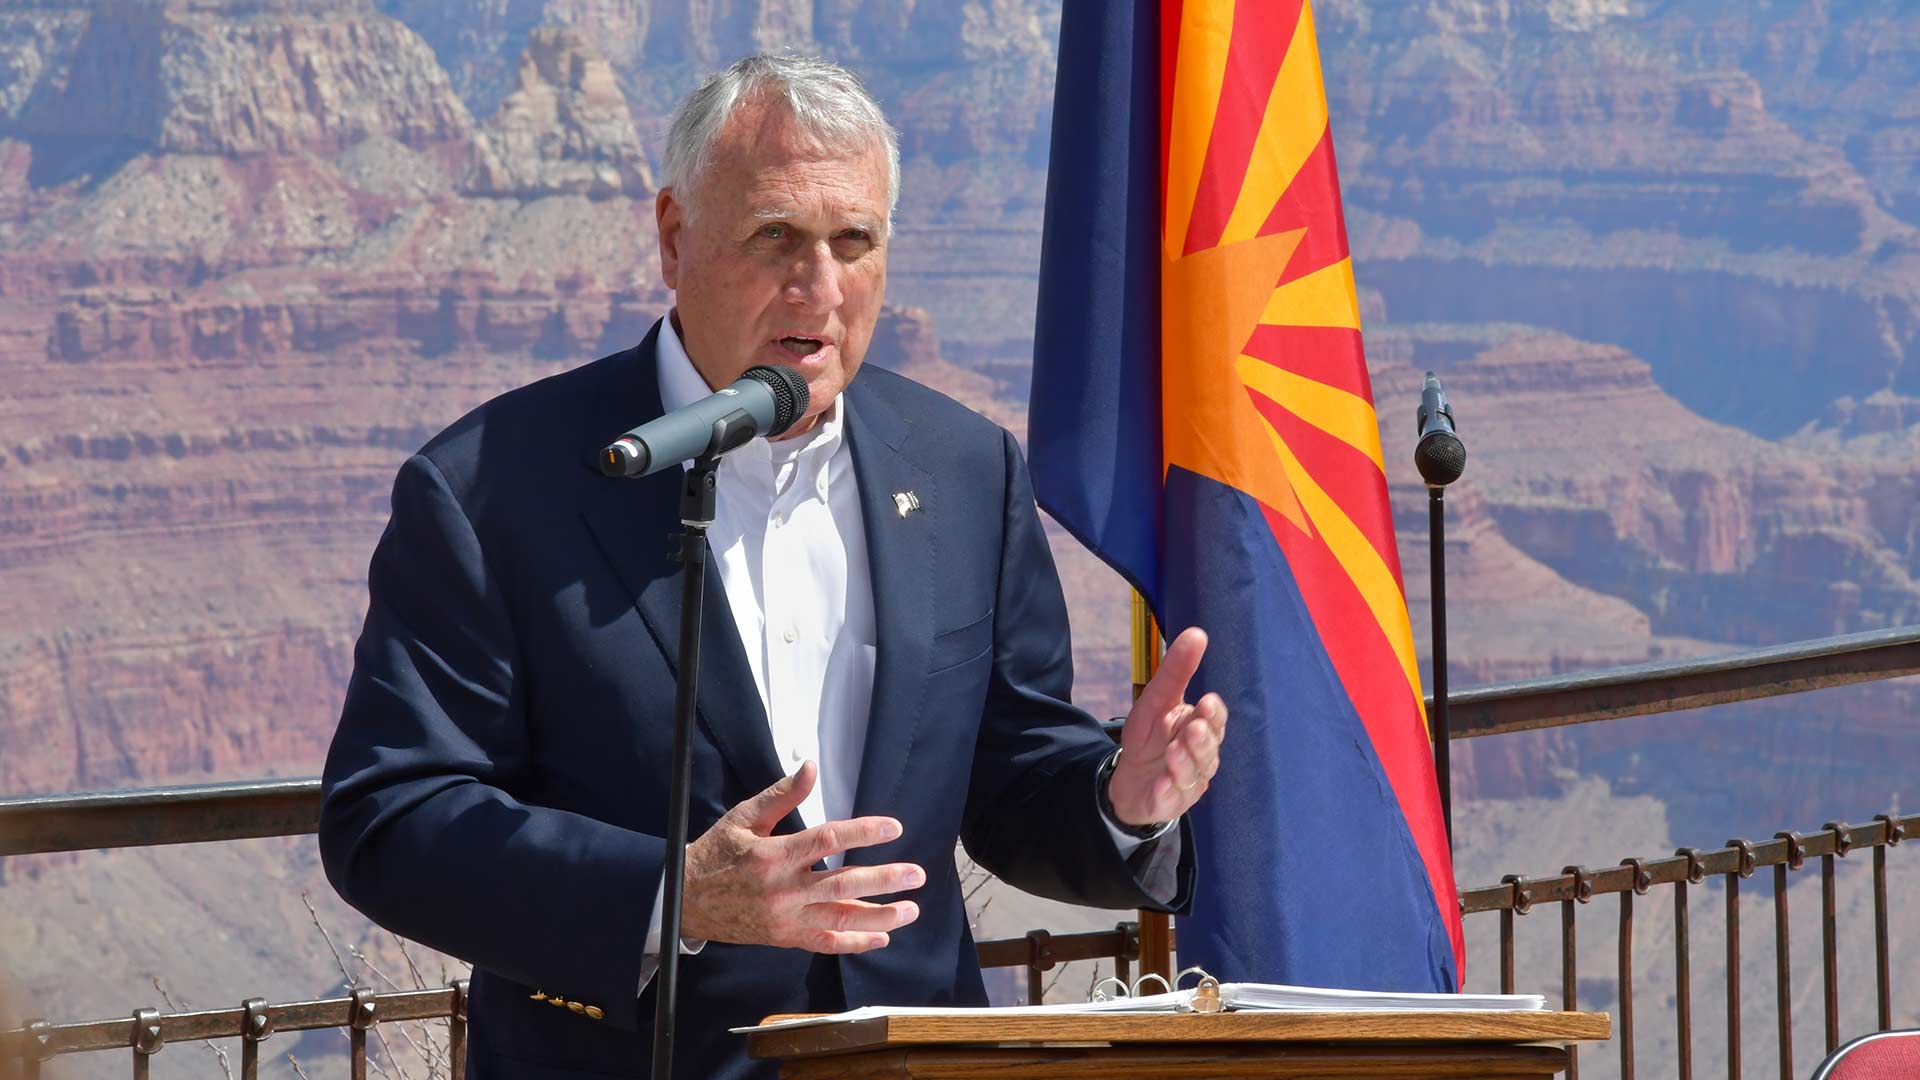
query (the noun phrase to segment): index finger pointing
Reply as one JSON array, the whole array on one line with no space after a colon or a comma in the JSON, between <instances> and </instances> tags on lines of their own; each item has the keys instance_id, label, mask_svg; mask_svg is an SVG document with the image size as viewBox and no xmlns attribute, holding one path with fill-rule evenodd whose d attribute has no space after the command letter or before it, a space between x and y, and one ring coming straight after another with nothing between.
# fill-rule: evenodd
<instances>
[{"instance_id":1,"label":"index finger pointing","mask_svg":"<svg viewBox=\"0 0 1920 1080\"><path fill-rule=\"evenodd\" d=\"M1187 688L1199 665L1207 647L1208 640L1205 631L1196 626L1189 627L1176 636L1163 655L1155 672L1136 704L1136 709L1143 707L1156 717L1184 702Z\"/></svg>"}]
</instances>

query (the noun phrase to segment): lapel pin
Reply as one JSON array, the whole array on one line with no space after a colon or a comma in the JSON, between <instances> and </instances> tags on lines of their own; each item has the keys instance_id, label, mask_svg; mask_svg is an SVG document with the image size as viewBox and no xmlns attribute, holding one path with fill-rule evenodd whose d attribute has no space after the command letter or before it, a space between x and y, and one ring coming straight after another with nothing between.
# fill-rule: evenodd
<instances>
[{"instance_id":1,"label":"lapel pin","mask_svg":"<svg viewBox=\"0 0 1920 1080\"><path fill-rule=\"evenodd\" d=\"M910 490L894 493L893 498L896 509L901 518L905 518L922 507L915 491Z\"/></svg>"}]
</instances>

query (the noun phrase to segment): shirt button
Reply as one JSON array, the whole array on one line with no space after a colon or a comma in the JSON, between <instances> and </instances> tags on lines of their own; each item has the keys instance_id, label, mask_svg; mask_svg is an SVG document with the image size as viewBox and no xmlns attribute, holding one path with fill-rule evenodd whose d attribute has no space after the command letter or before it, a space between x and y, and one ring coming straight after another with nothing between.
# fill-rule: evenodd
<instances>
[{"instance_id":1,"label":"shirt button","mask_svg":"<svg viewBox=\"0 0 1920 1080\"><path fill-rule=\"evenodd\" d=\"M790 644L795 642L797 638L797 631L793 628L789 627L783 632L782 637L785 642Z\"/></svg>"},{"instance_id":2,"label":"shirt button","mask_svg":"<svg viewBox=\"0 0 1920 1080\"><path fill-rule=\"evenodd\" d=\"M801 750L797 747L790 750L789 755L791 761L798 763L804 761L804 756Z\"/></svg>"},{"instance_id":3,"label":"shirt button","mask_svg":"<svg viewBox=\"0 0 1920 1080\"><path fill-rule=\"evenodd\" d=\"M782 527L785 523L786 519L784 514L780 513L772 514L771 523L776 529Z\"/></svg>"}]
</instances>

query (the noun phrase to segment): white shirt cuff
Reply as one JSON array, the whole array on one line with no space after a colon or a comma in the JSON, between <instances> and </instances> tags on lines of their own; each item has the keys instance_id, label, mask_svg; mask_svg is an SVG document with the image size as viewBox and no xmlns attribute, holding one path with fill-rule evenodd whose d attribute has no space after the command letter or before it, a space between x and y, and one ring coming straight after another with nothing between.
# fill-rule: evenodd
<instances>
[{"instance_id":1,"label":"white shirt cuff","mask_svg":"<svg viewBox=\"0 0 1920 1080\"><path fill-rule=\"evenodd\" d=\"M1122 859L1128 858L1144 845L1160 839L1175 828L1179 819L1162 823L1151 836L1143 839L1121 831L1114 822L1106 818L1103 813L1102 819Z\"/></svg>"},{"instance_id":2,"label":"white shirt cuff","mask_svg":"<svg viewBox=\"0 0 1920 1080\"><path fill-rule=\"evenodd\" d=\"M656 890L648 931L645 941L636 996L649 984L657 969L663 931L662 926L663 917L664 875ZM703 940L683 938L680 942L680 955L694 955L700 952L707 943Z\"/></svg>"}]
</instances>

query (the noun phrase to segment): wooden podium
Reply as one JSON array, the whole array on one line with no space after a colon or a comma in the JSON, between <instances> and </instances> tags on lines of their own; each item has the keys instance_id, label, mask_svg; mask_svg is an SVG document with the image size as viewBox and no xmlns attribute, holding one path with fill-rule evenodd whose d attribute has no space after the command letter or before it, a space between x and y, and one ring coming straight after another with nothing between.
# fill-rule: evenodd
<instances>
[{"instance_id":1,"label":"wooden podium","mask_svg":"<svg viewBox=\"0 0 1920 1080\"><path fill-rule=\"evenodd\" d=\"M1567 1068L1567 1042L1608 1039L1611 1019L1602 1012L1455 1012L1419 1013L1271 1013L1022 1016L901 1016L747 1034L748 1051L756 1059L781 1059L782 1080L1032 1080L1062 1078L1081 1080L1237 1080L1241 1078L1374 1077L1426 1080L1445 1078L1481 1080L1543 1080Z\"/></svg>"}]
</instances>

